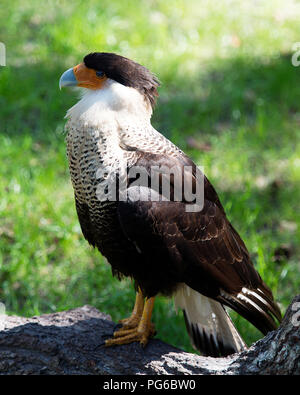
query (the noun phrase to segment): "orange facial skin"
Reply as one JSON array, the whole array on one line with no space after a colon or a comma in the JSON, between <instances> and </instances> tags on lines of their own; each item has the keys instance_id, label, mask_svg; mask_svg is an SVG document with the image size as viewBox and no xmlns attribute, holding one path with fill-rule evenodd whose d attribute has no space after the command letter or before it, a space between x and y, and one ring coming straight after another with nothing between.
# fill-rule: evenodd
<instances>
[{"instance_id":1,"label":"orange facial skin","mask_svg":"<svg viewBox=\"0 0 300 395\"><path fill-rule=\"evenodd\" d=\"M106 75L99 77L96 75L96 71L94 69L88 68L83 64L85 63L80 63L73 68L73 70L75 77L78 82L77 86L91 89L95 90L97 89L101 89L102 86L107 79Z\"/></svg>"}]
</instances>

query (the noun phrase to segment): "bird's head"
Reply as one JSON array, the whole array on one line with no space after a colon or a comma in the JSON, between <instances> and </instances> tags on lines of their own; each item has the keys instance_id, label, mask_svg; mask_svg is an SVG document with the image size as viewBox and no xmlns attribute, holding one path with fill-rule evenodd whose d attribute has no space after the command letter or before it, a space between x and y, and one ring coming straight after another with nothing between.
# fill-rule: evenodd
<instances>
[{"instance_id":1,"label":"bird's head","mask_svg":"<svg viewBox=\"0 0 300 395\"><path fill-rule=\"evenodd\" d=\"M127 87L133 88L137 90L148 100L153 108L158 94L157 89L159 85L159 81L154 74L150 72L147 68L125 57L113 53L97 52L88 54L84 57L83 62L65 71L62 75L59 82L59 87L74 86L81 87L93 90L100 90L106 87L108 82L112 80Z\"/></svg>"}]
</instances>

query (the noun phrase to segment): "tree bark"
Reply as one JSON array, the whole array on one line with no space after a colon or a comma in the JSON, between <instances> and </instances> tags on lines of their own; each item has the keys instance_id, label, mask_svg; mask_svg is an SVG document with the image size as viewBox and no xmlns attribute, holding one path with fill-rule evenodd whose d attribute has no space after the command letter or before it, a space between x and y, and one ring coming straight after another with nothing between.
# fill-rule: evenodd
<instances>
[{"instance_id":1,"label":"tree bark","mask_svg":"<svg viewBox=\"0 0 300 395\"><path fill-rule=\"evenodd\" d=\"M226 374L230 375L253 374L280 374L291 375L300 374L300 294L291 303L279 328L255 343L247 351L224 358L210 358L184 352L157 339L151 339L145 350L137 343L115 347L106 348L102 344L105 338L111 335L115 326L109 316L88 305L67 311L28 318L13 316L2 316L0 323L0 374L51 374L55 375L86 374L97 375L150 374L154 375L167 374L200 374L215 375Z\"/></svg>"}]
</instances>

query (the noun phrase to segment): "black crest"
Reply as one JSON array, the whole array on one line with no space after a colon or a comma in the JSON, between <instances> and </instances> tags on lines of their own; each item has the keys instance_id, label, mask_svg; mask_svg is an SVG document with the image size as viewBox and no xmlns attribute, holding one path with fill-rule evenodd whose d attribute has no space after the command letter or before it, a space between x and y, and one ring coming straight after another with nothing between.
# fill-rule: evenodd
<instances>
[{"instance_id":1,"label":"black crest","mask_svg":"<svg viewBox=\"0 0 300 395\"><path fill-rule=\"evenodd\" d=\"M83 60L86 67L101 71L103 71L107 77L116 81L126 86L132 87L140 91L150 102L152 107L154 107L156 99L158 95L157 88L160 84L156 76L145 67L125 57L113 53L95 52L85 56Z\"/></svg>"}]
</instances>

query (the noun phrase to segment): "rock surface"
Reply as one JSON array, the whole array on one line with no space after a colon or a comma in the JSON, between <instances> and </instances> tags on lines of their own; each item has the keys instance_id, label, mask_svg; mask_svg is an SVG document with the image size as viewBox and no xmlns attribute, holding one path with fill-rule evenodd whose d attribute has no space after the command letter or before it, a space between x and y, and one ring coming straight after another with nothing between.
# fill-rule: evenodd
<instances>
[{"instance_id":1,"label":"rock surface","mask_svg":"<svg viewBox=\"0 0 300 395\"><path fill-rule=\"evenodd\" d=\"M115 347L105 348L101 342L112 334L115 325L111 320L109 316L88 305L67 311L28 318L13 316L2 317L0 335L0 374L39 374L66 375L75 374L102 375L149 374L153 375L170 374L203 374L212 375L229 374L300 374L300 295L295 297L288 309L282 323L278 329L252 345L247 351L224 358L210 358L184 352L157 339L152 339L146 348L142 349L138 343Z\"/></svg>"}]
</instances>

